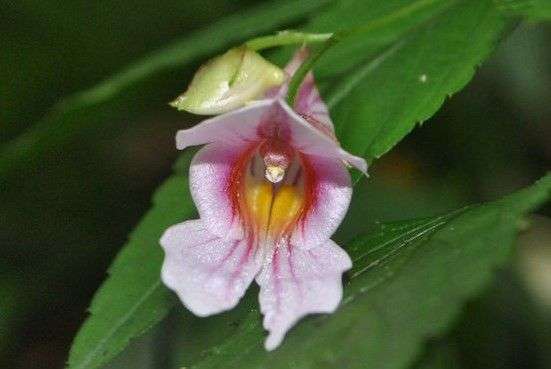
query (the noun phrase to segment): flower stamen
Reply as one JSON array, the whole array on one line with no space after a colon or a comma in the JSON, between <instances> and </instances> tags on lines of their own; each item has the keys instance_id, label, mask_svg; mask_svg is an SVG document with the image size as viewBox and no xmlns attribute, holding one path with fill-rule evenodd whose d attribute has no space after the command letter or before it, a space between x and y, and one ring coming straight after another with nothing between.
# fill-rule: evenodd
<instances>
[{"instance_id":1,"label":"flower stamen","mask_svg":"<svg viewBox=\"0 0 551 369\"><path fill-rule=\"evenodd\" d=\"M265 178L272 183L276 184L277 183L281 182L285 175L285 170L287 169L282 166L274 165L267 165L266 167L265 174Z\"/></svg>"},{"instance_id":2,"label":"flower stamen","mask_svg":"<svg viewBox=\"0 0 551 369\"><path fill-rule=\"evenodd\" d=\"M276 184L282 181L289 165L292 160L294 153L292 148L282 140L273 138L265 141L259 148L259 152L263 159L265 166L265 178L270 182Z\"/></svg>"}]
</instances>

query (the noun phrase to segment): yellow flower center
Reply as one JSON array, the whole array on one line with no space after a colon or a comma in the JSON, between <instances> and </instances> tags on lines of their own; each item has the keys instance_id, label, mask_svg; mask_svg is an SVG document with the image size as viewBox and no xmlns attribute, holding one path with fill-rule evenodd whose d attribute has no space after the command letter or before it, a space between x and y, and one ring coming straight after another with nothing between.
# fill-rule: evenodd
<instances>
[{"instance_id":1,"label":"yellow flower center","mask_svg":"<svg viewBox=\"0 0 551 369\"><path fill-rule=\"evenodd\" d=\"M267 181L251 183L246 184L245 195L248 212L252 220L259 235L264 236L268 234L274 238L277 238L291 229L298 219L304 204L302 191L299 187L288 184L277 186Z\"/></svg>"},{"instance_id":2,"label":"yellow flower center","mask_svg":"<svg viewBox=\"0 0 551 369\"><path fill-rule=\"evenodd\" d=\"M306 189L308 182L308 178L302 157L283 141L275 139L264 142L245 155L242 166L235 167L240 173L236 179L239 184L237 188L239 213L245 226L253 237L260 239L268 237L276 239L289 235L305 212L311 202Z\"/></svg>"}]
</instances>

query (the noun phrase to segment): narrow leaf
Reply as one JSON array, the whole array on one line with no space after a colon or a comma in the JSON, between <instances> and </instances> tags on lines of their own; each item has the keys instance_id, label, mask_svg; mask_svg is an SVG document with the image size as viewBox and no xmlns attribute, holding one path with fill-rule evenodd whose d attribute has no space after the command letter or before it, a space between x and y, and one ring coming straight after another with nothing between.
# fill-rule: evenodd
<instances>
[{"instance_id":1,"label":"narrow leaf","mask_svg":"<svg viewBox=\"0 0 551 369\"><path fill-rule=\"evenodd\" d=\"M191 153L187 153L177 165L176 173L159 188L153 198L153 206L133 232L129 241L122 250L110 268L108 278L95 296L91 304L89 317L80 330L72 346L67 367L71 369L97 368L108 362L128 344L129 340L139 335L164 317L176 302L173 296L162 284L160 278L160 267L163 256L162 250L158 243L161 234L167 227L193 216L195 212L188 189L187 174Z\"/></svg>"}]
</instances>

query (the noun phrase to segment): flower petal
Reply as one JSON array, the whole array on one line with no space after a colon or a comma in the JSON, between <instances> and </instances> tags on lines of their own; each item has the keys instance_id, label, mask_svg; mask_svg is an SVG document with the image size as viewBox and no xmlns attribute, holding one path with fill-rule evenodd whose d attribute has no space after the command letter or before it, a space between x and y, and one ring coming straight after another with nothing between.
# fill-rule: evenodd
<instances>
[{"instance_id":1,"label":"flower petal","mask_svg":"<svg viewBox=\"0 0 551 369\"><path fill-rule=\"evenodd\" d=\"M352 190L350 175L340 159L312 156L304 156L303 160L305 169L309 178L306 185L307 198L312 202L291 235L291 244L299 248L304 249L315 247L331 237L338 227L346 214L351 200Z\"/></svg>"},{"instance_id":2,"label":"flower petal","mask_svg":"<svg viewBox=\"0 0 551 369\"><path fill-rule=\"evenodd\" d=\"M241 239L244 234L239 216L236 212L229 193L229 183L232 179L231 174L233 167L247 149L238 145L230 145L223 143L213 143L203 147L195 156L190 166L190 190L201 219L203 220L206 228L212 233L223 239Z\"/></svg>"},{"instance_id":3,"label":"flower petal","mask_svg":"<svg viewBox=\"0 0 551 369\"><path fill-rule=\"evenodd\" d=\"M264 314L264 327L270 332L264 346L268 350L273 350L280 344L286 333L299 319L308 314L317 313L330 313L336 310L342 297L342 286L341 277L342 273L351 267L351 260L344 250L339 247L330 239L323 244L310 250L302 250L285 245L281 245L275 249L271 262L265 265L256 280L260 287L259 299L262 313Z\"/></svg>"},{"instance_id":4,"label":"flower petal","mask_svg":"<svg viewBox=\"0 0 551 369\"><path fill-rule=\"evenodd\" d=\"M242 145L244 143L249 142L258 138L257 127L275 102L272 100L263 100L252 103L244 107L210 119L205 120L193 127L185 130L178 131L176 137L176 145L178 149L182 150L189 146L193 146L216 142L222 142L230 144Z\"/></svg>"},{"instance_id":5,"label":"flower petal","mask_svg":"<svg viewBox=\"0 0 551 369\"><path fill-rule=\"evenodd\" d=\"M222 142L234 145L242 145L258 140L260 133L259 126L265 124L284 126L290 133L289 137L291 145L297 150L307 154L339 158L351 164L367 175L367 164L364 159L355 156L342 149L336 140L325 134L291 109L282 99L256 101L245 107L204 121L189 129L178 131L176 138L177 149L182 149L191 146L215 142Z\"/></svg>"},{"instance_id":6,"label":"flower petal","mask_svg":"<svg viewBox=\"0 0 551 369\"><path fill-rule=\"evenodd\" d=\"M328 108L321 98L318 90L316 87L314 77L312 73L309 73L305 78L298 91L295 103L294 110L309 121L317 122L322 125L321 129L324 129L325 132L330 132L334 138L334 132L333 123L330 117Z\"/></svg>"},{"instance_id":7,"label":"flower petal","mask_svg":"<svg viewBox=\"0 0 551 369\"><path fill-rule=\"evenodd\" d=\"M276 100L278 110L272 112L275 117L277 111L277 117L278 121L285 121L290 128L293 147L303 153L325 157L339 158L352 165L367 175L367 164L364 159L353 155L342 149L337 141L323 133L295 112L282 100Z\"/></svg>"},{"instance_id":8,"label":"flower petal","mask_svg":"<svg viewBox=\"0 0 551 369\"><path fill-rule=\"evenodd\" d=\"M165 251L165 257L162 269L162 280L168 287L176 292L184 305L197 316L207 316L231 309L237 304L261 267L262 259L258 248L250 242L243 240L224 240L210 233L201 220L190 220L171 227L164 233L160 242Z\"/></svg>"},{"instance_id":9,"label":"flower petal","mask_svg":"<svg viewBox=\"0 0 551 369\"><path fill-rule=\"evenodd\" d=\"M315 84L313 73L309 72L307 75L298 90L294 108L297 113L313 123L318 123L321 130L326 134L334 138L334 130L327 106L323 101ZM291 78L310 54L309 48L303 47L296 51L293 57L286 66L284 70L288 76L287 82L280 87L269 91L266 96L272 98L285 98L288 91L288 85Z\"/></svg>"}]
</instances>

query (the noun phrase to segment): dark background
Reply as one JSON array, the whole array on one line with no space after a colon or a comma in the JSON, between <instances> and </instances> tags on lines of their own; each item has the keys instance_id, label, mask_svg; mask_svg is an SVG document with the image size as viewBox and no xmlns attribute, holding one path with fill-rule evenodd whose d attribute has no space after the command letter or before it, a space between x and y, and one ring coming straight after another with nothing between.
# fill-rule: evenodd
<instances>
[{"instance_id":1,"label":"dark background","mask_svg":"<svg viewBox=\"0 0 551 369\"><path fill-rule=\"evenodd\" d=\"M86 309L94 292L105 277L108 265L148 206L154 189L168 176L177 154L172 141L176 130L194 122L194 117L171 110L165 103L181 91L201 59L193 67L172 78L145 115L123 119L105 116L106 124L87 130L59 154L43 157L39 166L23 167L12 180L0 184L0 367L20 369L62 368L72 339L86 315ZM551 167L551 25L520 24L479 71L472 83L444 105L443 109L373 166L370 180L359 188L353 212L362 211L370 223L432 215L469 203L491 200L533 182ZM50 107L64 97L94 85L135 60L227 14L252 5L255 1L195 1L170 0L144 1L25 0L21 1L0 1L0 145L18 137L49 112ZM452 351L459 364L467 368L544 368L551 364L551 344L545 334L551 327L551 219L539 216L530 231L522 235L518 254L510 270L501 271L495 285L482 297L469 303L450 336L430 344L438 349ZM550 215L547 207L540 214Z\"/></svg>"}]
</instances>

